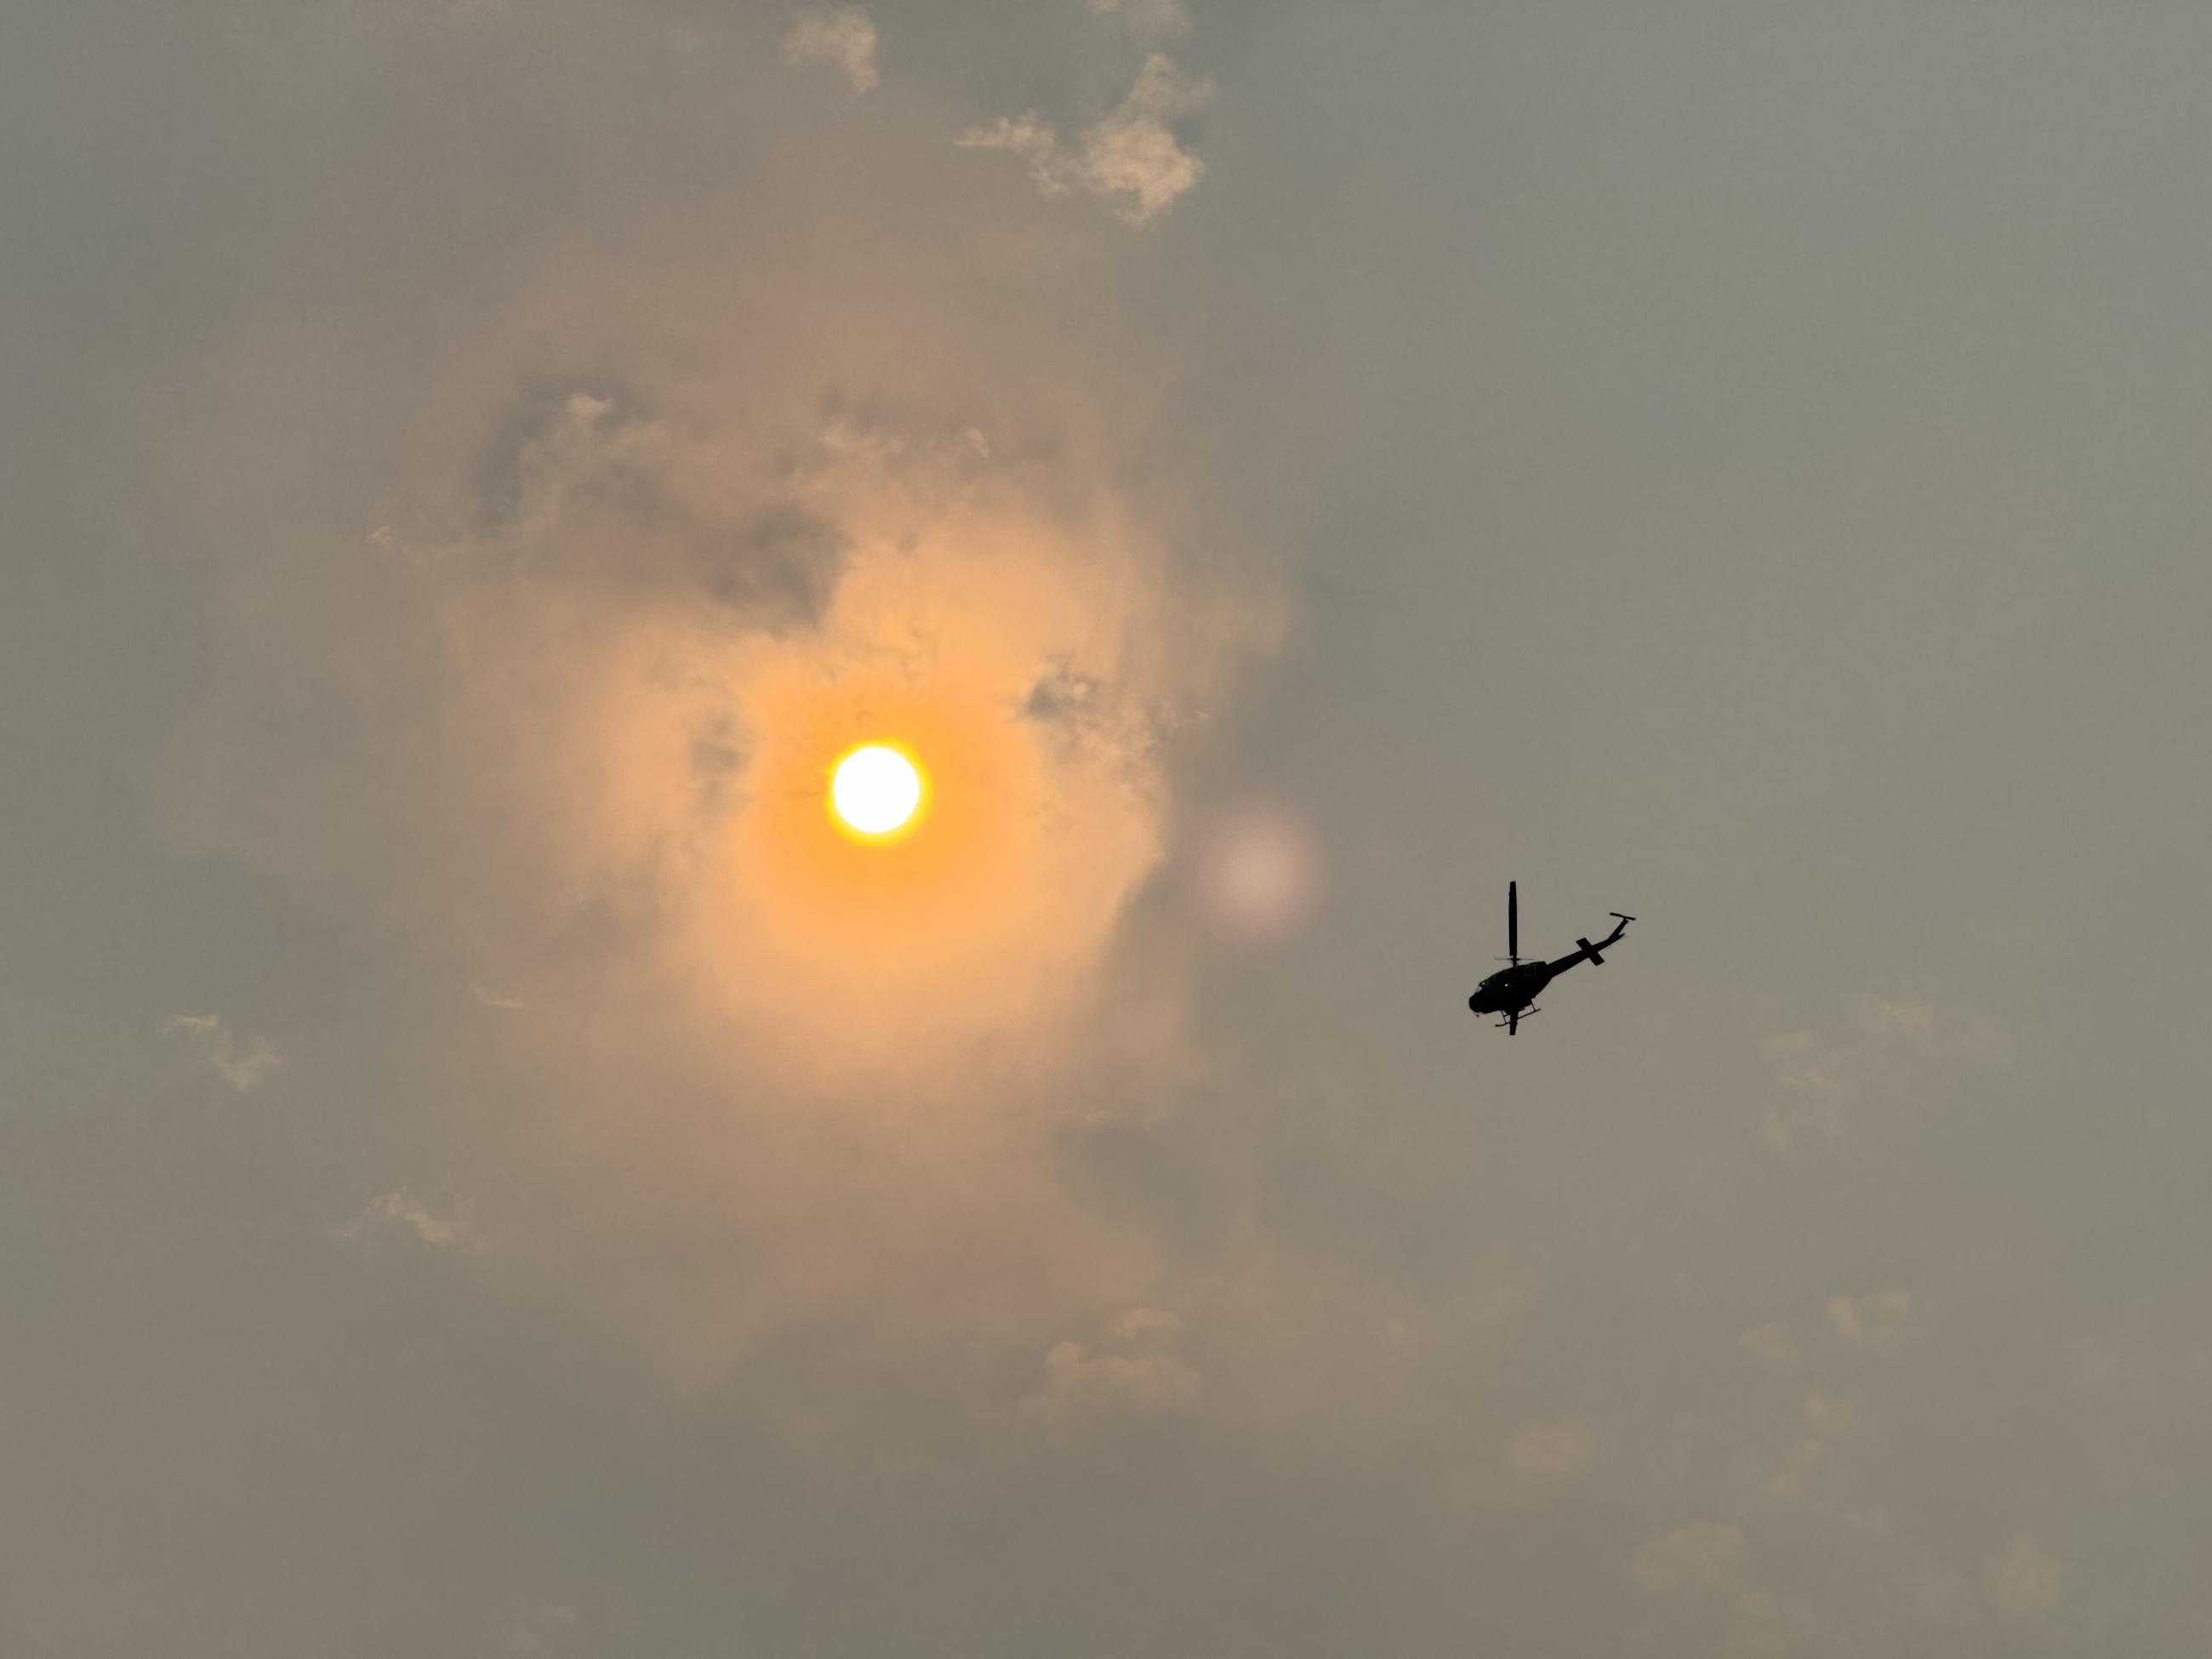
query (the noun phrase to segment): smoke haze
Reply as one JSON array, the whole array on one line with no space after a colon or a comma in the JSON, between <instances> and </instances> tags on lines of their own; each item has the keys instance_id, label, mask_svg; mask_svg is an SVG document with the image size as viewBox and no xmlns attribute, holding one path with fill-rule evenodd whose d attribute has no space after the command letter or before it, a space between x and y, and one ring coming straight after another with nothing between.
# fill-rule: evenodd
<instances>
[{"instance_id":1,"label":"smoke haze","mask_svg":"<svg viewBox=\"0 0 2212 1659\"><path fill-rule=\"evenodd\" d=\"M2200 1022L2203 530L2204 23L2166 9L1779 12L1121 1L794 6L336 0L139 13L33 4L0 46L0 1649L28 1656L1443 1655L2197 1654L2212 1640L2212 1360ZM1616 907L1645 920L1510 1041L1466 1016L1514 878L1526 949L1555 955ZM908 745L930 777L925 819L893 847L841 836L823 805L836 757L878 739Z\"/></svg>"}]
</instances>

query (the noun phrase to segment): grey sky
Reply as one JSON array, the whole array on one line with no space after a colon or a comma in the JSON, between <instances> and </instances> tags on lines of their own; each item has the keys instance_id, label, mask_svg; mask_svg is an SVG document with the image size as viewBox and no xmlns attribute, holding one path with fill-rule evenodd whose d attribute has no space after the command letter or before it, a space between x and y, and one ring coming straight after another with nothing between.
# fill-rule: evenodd
<instances>
[{"instance_id":1,"label":"grey sky","mask_svg":"<svg viewBox=\"0 0 2212 1659\"><path fill-rule=\"evenodd\" d=\"M2212 1124L2202 1012L2212 418L2210 19L2181 7L1459 5L963 0L800 7L322 0L158 9L29 4L0 27L0 1650L38 1658L539 1656L2196 1655L2212 1646ZM899 662L920 696L1000 708L1012 830L851 962L761 823L788 708L854 667ZM1514 877L1531 949L1560 949L1618 907L1644 920L1510 1042L1466 1014ZM1226 926L1220 860L1258 823L1312 890Z\"/></svg>"}]
</instances>

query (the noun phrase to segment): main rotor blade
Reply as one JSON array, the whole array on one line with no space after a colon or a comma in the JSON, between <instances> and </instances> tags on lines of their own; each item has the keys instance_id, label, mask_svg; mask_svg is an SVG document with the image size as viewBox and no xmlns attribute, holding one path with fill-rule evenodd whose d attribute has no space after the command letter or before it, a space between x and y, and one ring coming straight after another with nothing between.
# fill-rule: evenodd
<instances>
[{"instance_id":1,"label":"main rotor blade","mask_svg":"<svg viewBox=\"0 0 2212 1659\"><path fill-rule=\"evenodd\" d=\"M1509 951L1513 960L1517 963L1518 956L1517 933L1517 882L1509 881Z\"/></svg>"}]
</instances>

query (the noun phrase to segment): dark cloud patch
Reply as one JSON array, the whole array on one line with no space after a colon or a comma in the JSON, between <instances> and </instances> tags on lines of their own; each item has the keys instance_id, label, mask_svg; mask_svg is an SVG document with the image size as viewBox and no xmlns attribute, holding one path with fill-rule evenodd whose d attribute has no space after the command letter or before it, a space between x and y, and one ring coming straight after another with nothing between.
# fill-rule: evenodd
<instances>
[{"instance_id":1,"label":"dark cloud patch","mask_svg":"<svg viewBox=\"0 0 2212 1659\"><path fill-rule=\"evenodd\" d=\"M837 528L793 507L766 508L730 539L726 557L708 566L708 590L718 602L774 627L809 625L819 621L841 573L849 544Z\"/></svg>"}]
</instances>

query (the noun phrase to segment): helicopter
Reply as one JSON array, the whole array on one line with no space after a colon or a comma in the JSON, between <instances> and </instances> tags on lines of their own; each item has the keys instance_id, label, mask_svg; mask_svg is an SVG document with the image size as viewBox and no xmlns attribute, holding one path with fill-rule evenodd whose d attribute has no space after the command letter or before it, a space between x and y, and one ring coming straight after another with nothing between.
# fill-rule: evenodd
<instances>
[{"instance_id":1,"label":"helicopter","mask_svg":"<svg viewBox=\"0 0 2212 1659\"><path fill-rule=\"evenodd\" d=\"M1486 977L1468 1001L1473 1012L1503 1014L1498 1024L1516 1036L1519 1021L1539 1012L1533 1001L1554 978L1586 959L1601 966L1604 959L1601 952L1620 940L1635 917L1614 911L1618 925L1607 937L1594 944L1587 938L1577 938L1576 951L1553 961L1534 960L1523 964L1517 951L1517 883L1510 881L1508 912L1510 966Z\"/></svg>"}]
</instances>

